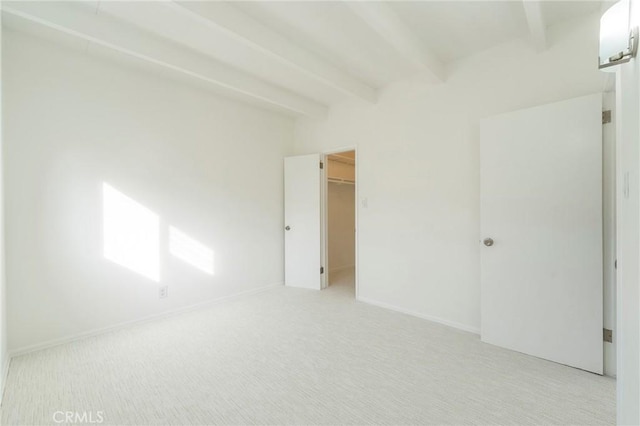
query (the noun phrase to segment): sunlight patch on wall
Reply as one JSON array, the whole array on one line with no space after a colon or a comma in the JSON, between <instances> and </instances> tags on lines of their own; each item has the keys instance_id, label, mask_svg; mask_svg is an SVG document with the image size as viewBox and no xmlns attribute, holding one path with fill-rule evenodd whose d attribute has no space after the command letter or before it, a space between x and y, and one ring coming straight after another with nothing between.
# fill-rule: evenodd
<instances>
[{"instance_id":1,"label":"sunlight patch on wall","mask_svg":"<svg viewBox=\"0 0 640 426\"><path fill-rule=\"evenodd\" d=\"M159 216L139 203L123 194L106 183L103 183L103 254L105 258L152 280L159 281Z\"/></svg>"},{"instance_id":2,"label":"sunlight patch on wall","mask_svg":"<svg viewBox=\"0 0 640 426\"><path fill-rule=\"evenodd\" d=\"M202 271L212 275L214 274L214 254L211 249L180 231L174 227L170 227L169 232L169 250L172 255L180 259L194 267Z\"/></svg>"}]
</instances>

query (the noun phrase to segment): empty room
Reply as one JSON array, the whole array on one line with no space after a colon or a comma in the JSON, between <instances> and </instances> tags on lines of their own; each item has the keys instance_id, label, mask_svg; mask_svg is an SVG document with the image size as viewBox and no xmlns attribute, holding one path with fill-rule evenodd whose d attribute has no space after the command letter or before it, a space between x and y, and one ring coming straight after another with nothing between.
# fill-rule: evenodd
<instances>
[{"instance_id":1,"label":"empty room","mask_svg":"<svg viewBox=\"0 0 640 426\"><path fill-rule=\"evenodd\" d=\"M358 1L35 1L1 1L0 346L0 425L377 425L640 425L640 64L638 56L640 0Z\"/></svg>"}]
</instances>

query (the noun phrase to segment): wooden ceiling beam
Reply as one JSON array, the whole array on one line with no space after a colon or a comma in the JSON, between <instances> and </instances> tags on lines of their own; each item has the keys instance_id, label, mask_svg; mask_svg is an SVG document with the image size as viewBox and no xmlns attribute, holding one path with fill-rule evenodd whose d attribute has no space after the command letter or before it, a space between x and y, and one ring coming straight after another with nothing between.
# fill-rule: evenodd
<instances>
[{"instance_id":1,"label":"wooden ceiling beam","mask_svg":"<svg viewBox=\"0 0 640 426\"><path fill-rule=\"evenodd\" d=\"M363 21L398 52L426 74L432 82L439 83L445 81L445 69L440 59L423 44L407 27L387 3L379 1L348 1L347 3L351 8Z\"/></svg>"},{"instance_id":2,"label":"wooden ceiling beam","mask_svg":"<svg viewBox=\"0 0 640 426\"><path fill-rule=\"evenodd\" d=\"M546 25L542 11L542 2L539 0L522 0L532 43L534 47L537 51L544 51L547 47L547 42Z\"/></svg>"},{"instance_id":3,"label":"wooden ceiling beam","mask_svg":"<svg viewBox=\"0 0 640 426\"><path fill-rule=\"evenodd\" d=\"M89 8L77 6L71 3L47 2L3 2L2 13L12 15L87 41L203 82L209 83L219 89L254 104L277 109L295 116L322 118L326 116L328 108L324 105L266 82L226 65L149 35L108 16L93 13Z\"/></svg>"}]
</instances>

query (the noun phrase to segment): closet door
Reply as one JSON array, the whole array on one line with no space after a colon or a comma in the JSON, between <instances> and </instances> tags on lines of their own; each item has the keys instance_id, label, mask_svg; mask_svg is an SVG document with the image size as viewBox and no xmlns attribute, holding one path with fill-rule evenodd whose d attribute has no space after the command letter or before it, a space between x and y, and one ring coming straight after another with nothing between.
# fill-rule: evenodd
<instances>
[{"instance_id":1,"label":"closet door","mask_svg":"<svg viewBox=\"0 0 640 426\"><path fill-rule=\"evenodd\" d=\"M290 286L321 290L321 276L320 272L321 260L321 181L320 158L319 154L301 156L287 157L284 162L284 180L285 216L284 220L285 260L285 285Z\"/></svg>"},{"instance_id":2,"label":"closet door","mask_svg":"<svg viewBox=\"0 0 640 426\"><path fill-rule=\"evenodd\" d=\"M602 148L601 93L501 115L484 120L481 125L481 339L486 342L553 361L601 374L603 370L603 344L602 331L603 309L602 198Z\"/></svg>"}]
</instances>

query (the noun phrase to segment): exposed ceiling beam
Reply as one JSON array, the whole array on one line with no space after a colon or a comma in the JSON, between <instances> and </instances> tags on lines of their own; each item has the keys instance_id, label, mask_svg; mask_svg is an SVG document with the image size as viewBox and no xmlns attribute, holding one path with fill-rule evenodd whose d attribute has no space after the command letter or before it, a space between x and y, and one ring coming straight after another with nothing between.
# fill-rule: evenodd
<instances>
[{"instance_id":1,"label":"exposed ceiling beam","mask_svg":"<svg viewBox=\"0 0 640 426\"><path fill-rule=\"evenodd\" d=\"M531 40L535 49L538 51L544 51L547 47L546 26L542 10L542 0L522 0L523 5L529 29Z\"/></svg>"},{"instance_id":2,"label":"exposed ceiling beam","mask_svg":"<svg viewBox=\"0 0 640 426\"><path fill-rule=\"evenodd\" d=\"M86 8L55 2L3 2L2 11L79 38L198 80L209 83L217 88L255 104L274 108L298 115L319 118L326 116L327 112L326 106L263 81L240 71L144 33L109 17L93 13Z\"/></svg>"},{"instance_id":3,"label":"exposed ceiling beam","mask_svg":"<svg viewBox=\"0 0 640 426\"><path fill-rule=\"evenodd\" d=\"M408 28L386 2L358 0L346 2L358 16L402 55L428 75L431 81L438 83L444 81L445 77L444 67L438 57L425 46L421 42Z\"/></svg>"},{"instance_id":4,"label":"exposed ceiling beam","mask_svg":"<svg viewBox=\"0 0 640 426\"><path fill-rule=\"evenodd\" d=\"M356 78L321 59L237 9L225 2L169 2L165 4L173 7L175 11L187 16L195 23L202 24L215 31L221 31L232 38L262 55L266 55L314 79L323 84L334 88L346 94L371 103L375 102L377 97L376 90Z\"/></svg>"}]
</instances>

